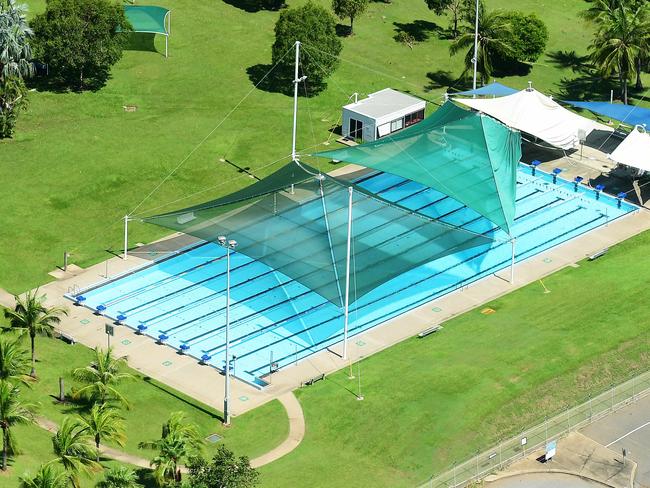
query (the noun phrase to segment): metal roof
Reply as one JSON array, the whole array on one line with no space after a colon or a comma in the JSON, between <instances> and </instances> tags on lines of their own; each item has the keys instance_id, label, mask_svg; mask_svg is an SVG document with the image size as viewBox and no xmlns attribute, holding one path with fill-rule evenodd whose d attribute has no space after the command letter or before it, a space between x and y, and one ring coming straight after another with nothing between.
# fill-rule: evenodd
<instances>
[{"instance_id":1,"label":"metal roof","mask_svg":"<svg viewBox=\"0 0 650 488\"><path fill-rule=\"evenodd\" d=\"M355 103L346 105L342 108L376 119L423 103L425 101L413 96L408 95L390 88L387 88L368 95L368 97Z\"/></svg>"}]
</instances>

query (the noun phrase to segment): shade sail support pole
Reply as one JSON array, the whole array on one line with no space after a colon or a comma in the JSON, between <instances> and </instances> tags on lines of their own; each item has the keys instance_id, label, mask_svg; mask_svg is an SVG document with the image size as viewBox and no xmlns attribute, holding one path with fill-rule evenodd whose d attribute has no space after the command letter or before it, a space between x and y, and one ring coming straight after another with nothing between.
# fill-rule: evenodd
<instances>
[{"instance_id":1,"label":"shade sail support pole","mask_svg":"<svg viewBox=\"0 0 650 488\"><path fill-rule=\"evenodd\" d=\"M473 90L476 90L477 86L477 73L478 51L478 40L479 18L479 0L476 0L475 23L474 49L473 60Z\"/></svg>"},{"instance_id":2,"label":"shade sail support pole","mask_svg":"<svg viewBox=\"0 0 650 488\"><path fill-rule=\"evenodd\" d=\"M349 186L348 190L349 194L348 211L347 245L346 260L346 271L345 294L344 327L343 359L347 360L348 333L349 319L349 302L350 280L351 248L352 222L353 189L354 188Z\"/></svg>"},{"instance_id":3,"label":"shade sail support pole","mask_svg":"<svg viewBox=\"0 0 650 488\"><path fill-rule=\"evenodd\" d=\"M300 41L295 41L295 55L294 78L293 82L294 84L294 96L293 115L292 138L292 148L291 153L292 161L297 161L296 148L297 119L298 99L298 86L301 80L299 80L298 76L299 68L300 46Z\"/></svg>"},{"instance_id":4,"label":"shade sail support pole","mask_svg":"<svg viewBox=\"0 0 650 488\"><path fill-rule=\"evenodd\" d=\"M516 238L513 237L511 240L511 255L510 276L510 283L514 285L514 271L516 252Z\"/></svg>"},{"instance_id":5,"label":"shade sail support pole","mask_svg":"<svg viewBox=\"0 0 650 488\"><path fill-rule=\"evenodd\" d=\"M124 219L124 245L123 260L127 260L128 254L128 226L129 216L125 214Z\"/></svg>"}]
</instances>

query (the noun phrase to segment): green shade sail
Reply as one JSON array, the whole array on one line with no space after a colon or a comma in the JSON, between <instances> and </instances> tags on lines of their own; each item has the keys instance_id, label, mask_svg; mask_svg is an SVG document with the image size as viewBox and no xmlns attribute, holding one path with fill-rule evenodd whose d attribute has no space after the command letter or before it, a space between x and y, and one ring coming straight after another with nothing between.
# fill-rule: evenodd
<instances>
[{"instance_id":1,"label":"green shade sail","mask_svg":"<svg viewBox=\"0 0 650 488\"><path fill-rule=\"evenodd\" d=\"M124 9L126 17L131 25L134 32L168 35L165 20L170 11L165 8L157 6L125 5Z\"/></svg>"},{"instance_id":2,"label":"green shade sail","mask_svg":"<svg viewBox=\"0 0 650 488\"><path fill-rule=\"evenodd\" d=\"M492 118L462 109L449 101L422 122L373 142L346 148L321 152L313 155L349 162L390 173L415 181L444 193L484 216L510 234L515 212L516 170L521 156L521 137L519 132L510 129Z\"/></svg>"},{"instance_id":3,"label":"green shade sail","mask_svg":"<svg viewBox=\"0 0 650 488\"><path fill-rule=\"evenodd\" d=\"M236 250L271 267L307 287L338 306L344 306L350 191L352 195L351 282L354 290L349 297L352 302L383 283L409 270L436 259L468 248L492 244L491 238L440 222L389 202L348 181L320 174L313 168L290 163L265 179L228 196L179 210L142 219L148 222L214 242L222 235L239 242Z\"/></svg>"}]
</instances>

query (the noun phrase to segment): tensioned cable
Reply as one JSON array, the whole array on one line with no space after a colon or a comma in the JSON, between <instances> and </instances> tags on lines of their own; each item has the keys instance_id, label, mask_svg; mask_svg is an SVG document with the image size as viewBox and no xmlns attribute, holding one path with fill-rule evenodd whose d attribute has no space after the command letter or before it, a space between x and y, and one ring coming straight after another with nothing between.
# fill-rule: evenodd
<instances>
[{"instance_id":1,"label":"tensioned cable","mask_svg":"<svg viewBox=\"0 0 650 488\"><path fill-rule=\"evenodd\" d=\"M294 47L290 47L279 59L249 91L226 115L179 163L171 172L167 174L159 184L128 214L131 215L161 187L167 180L172 177L179 168L193 155L196 150L205 143L208 139L239 107L257 88L279 64L283 61L286 56Z\"/></svg>"}]
</instances>

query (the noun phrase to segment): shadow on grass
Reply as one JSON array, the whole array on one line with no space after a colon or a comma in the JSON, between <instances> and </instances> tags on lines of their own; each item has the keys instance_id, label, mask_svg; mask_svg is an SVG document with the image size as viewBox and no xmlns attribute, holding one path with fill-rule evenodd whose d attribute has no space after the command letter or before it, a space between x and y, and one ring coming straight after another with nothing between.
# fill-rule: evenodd
<instances>
[{"instance_id":1,"label":"shadow on grass","mask_svg":"<svg viewBox=\"0 0 650 488\"><path fill-rule=\"evenodd\" d=\"M461 91L471 88L471 83L468 77L463 76L455 78L450 71L444 70L439 70L427 73L427 78L429 79L429 83L423 88L427 92L443 88L452 89L452 92Z\"/></svg>"},{"instance_id":2,"label":"shadow on grass","mask_svg":"<svg viewBox=\"0 0 650 488\"><path fill-rule=\"evenodd\" d=\"M337 23L335 27L336 32L337 36L342 37L347 37L351 35L352 33L351 27L348 25Z\"/></svg>"},{"instance_id":3,"label":"shadow on grass","mask_svg":"<svg viewBox=\"0 0 650 488\"><path fill-rule=\"evenodd\" d=\"M129 51L137 51L158 52L155 46L155 38L156 34L150 33L142 33L130 32L126 34L127 41L124 50Z\"/></svg>"},{"instance_id":4,"label":"shadow on grass","mask_svg":"<svg viewBox=\"0 0 650 488\"><path fill-rule=\"evenodd\" d=\"M405 23L393 22L396 34L392 38L400 43L400 34L405 33L412 37L415 42L422 42L427 40L430 38L430 34L435 33L439 36L444 34L445 30L433 22L422 20L414 20L413 22Z\"/></svg>"},{"instance_id":5,"label":"shadow on grass","mask_svg":"<svg viewBox=\"0 0 650 488\"><path fill-rule=\"evenodd\" d=\"M574 72L584 72L588 67L588 56L581 56L577 54L575 50L567 51L556 50L548 53L547 57L550 63L559 68L566 69L570 69Z\"/></svg>"},{"instance_id":6,"label":"shadow on grass","mask_svg":"<svg viewBox=\"0 0 650 488\"><path fill-rule=\"evenodd\" d=\"M223 418L220 414L215 411L209 409L205 406L197 402L194 402L187 398L170 389L154 380L153 378L145 376L143 379L146 383L173 397L191 407L209 416L222 422Z\"/></svg>"},{"instance_id":7,"label":"shadow on grass","mask_svg":"<svg viewBox=\"0 0 650 488\"><path fill-rule=\"evenodd\" d=\"M261 11L277 11L286 7L284 0L225 0L223 2L246 12L253 13Z\"/></svg>"},{"instance_id":8,"label":"shadow on grass","mask_svg":"<svg viewBox=\"0 0 650 488\"><path fill-rule=\"evenodd\" d=\"M284 73L279 66L269 73L273 66L268 64L259 64L248 67L246 71L250 81L261 90L272 93L277 93L289 96L293 96L293 74ZM304 85L301 83L298 96L310 98L316 96L328 86L325 82L318 83L310 82L309 75Z\"/></svg>"}]
</instances>

